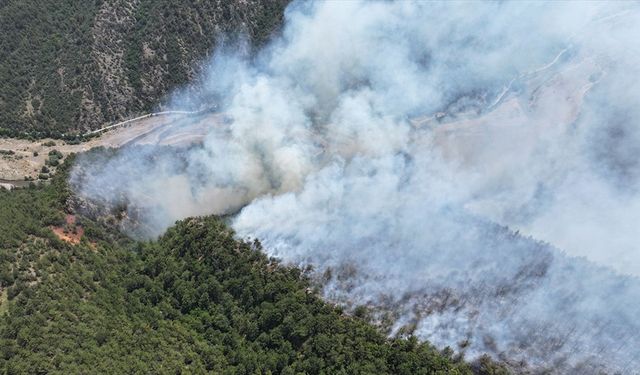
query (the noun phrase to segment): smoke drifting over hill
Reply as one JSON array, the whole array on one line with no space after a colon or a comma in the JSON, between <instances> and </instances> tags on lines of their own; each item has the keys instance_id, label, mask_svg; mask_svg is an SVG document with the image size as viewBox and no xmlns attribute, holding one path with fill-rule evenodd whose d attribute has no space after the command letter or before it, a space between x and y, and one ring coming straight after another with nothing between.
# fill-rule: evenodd
<instances>
[{"instance_id":1,"label":"smoke drifting over hill","mask_svg":"<svg viewBox=\"0 0 640 375\"><path fill-rule=\"evenodd\" d=\"M240 237L259 237L268 252L294 264L310 264L326 279L325 296L351 305L368 304L382 317L387 310L396 320L395 330L411 322L416 334L441 346L449 345L472 356L485 352L559 372L594 373L601 369L629 373L640 367L640 242L637 222L640 217L640 110L636 104L640 93L640 9L632 3L498 3L466 4L355 2L294 3L288 10L283 35L256 56L243 55L241 48L221 50L212 62L207 89L230 119L229 127L214 127L201 146L180 150L122 149L116 156L79 165L72 180L79 192L93 199L121 202L145 213L141 218L151 234L158 234L177 219L192 215L238 213L232 222Z\"/></svg>"}]
</instances>

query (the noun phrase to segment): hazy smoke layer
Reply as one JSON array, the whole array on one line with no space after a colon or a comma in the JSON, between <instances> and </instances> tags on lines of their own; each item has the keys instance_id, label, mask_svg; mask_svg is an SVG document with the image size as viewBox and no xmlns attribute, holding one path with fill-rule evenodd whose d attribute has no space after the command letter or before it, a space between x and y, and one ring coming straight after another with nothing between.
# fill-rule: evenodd
<instances>
[{"instance_id":1,"label":"hazy smoke layer","mask_svg":"<svg viewBox=\"0 0 640 375\"><path fill-rule=\"evenodd\" d=\"M189 215L233 213L242 208L232 223L241 237L260 237L269 252L289 262L314 265L326 283L326 297L349 305L368 304L382 321L392 315L396 331L408 324L421 337L443 346L450 345L472 356L485 352L559 372L594 373L602 369L630 373L640 367L640 226L640 107L636 104L640 94L640 12L635 3L394 3L342 2L296 3L287 11L284 35L256 56L220 52L212 62L206 97L218 97L230 124L215 124L201 145L184 150L128 148L111 157L79 164L71 182L87 197L126 204L139 211L149 234L158 234L174 221ZM533 238L511 233L515 229Z\"/></svg>"}]
</instances>

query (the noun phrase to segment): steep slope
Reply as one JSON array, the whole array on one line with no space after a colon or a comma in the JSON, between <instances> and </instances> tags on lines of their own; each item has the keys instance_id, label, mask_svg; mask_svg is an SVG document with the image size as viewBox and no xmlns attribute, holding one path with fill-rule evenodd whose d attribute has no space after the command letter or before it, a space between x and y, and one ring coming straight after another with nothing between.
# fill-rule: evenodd
<instances>
[{"instance_id":1,"label":"steep slope","mask_svg":"<svg viewBox=\"0 0 640 375\"><path fill-rule=\"evenodd\" d=\"M66 221L63 211L71 195L64 182L67 163L51 185L11 191L0 190L1 261L0 278L0 368L3 373L174 373L178 372L246 374L252 373L316 373L470 374L470 366L413 338L388 339L363 319L344 315L341 310L321 301L300 269L283 266L262 254L260 244L238 241L224 223L213 217L188 219L177 224L157 241L135 242L121 235L110 225L67 214ZM479 374L498 370L486 360L474 367Z\"/></svg>"},{"instance_id":2,"label":"steep slope","mask_svg":"<svg viewBox=\"0 0 640 375\"><path fill-rule=\"evenodd\" d=\"M246 35L252 44L261 45L279 27L288 0L268 1L194 1L175 2L164 0L107 0L89 1L67 0L56 2L37 0L8 0L0 5L0 135L23 136L57 136L79 132L147 110L159 104L169 91L194 79L219 40L225 36Z\"/></svg>"}]
</instances>

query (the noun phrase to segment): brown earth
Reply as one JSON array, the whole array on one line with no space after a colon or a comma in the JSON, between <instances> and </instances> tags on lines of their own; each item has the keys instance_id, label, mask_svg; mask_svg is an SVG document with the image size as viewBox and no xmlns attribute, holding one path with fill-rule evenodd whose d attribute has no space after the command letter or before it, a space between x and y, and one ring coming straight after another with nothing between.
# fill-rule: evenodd
<instances>
[{"instance_id":1,"label":"brown earth","mask_svg":"<svg viewBox=\"0 0 640 375\"><path fill-rule=\"evenodd\" d=\"M64 157L72 153L84 152L96 147L118 148L133 144L158 145L171 145L182 146L202 141L212 127L223 126L225 116L216 112L195 116L175 114L148 117L127 125L110 130L91 140L78 144L68 144L61 140L46 139L35 141L11 138L0 138L0 150L9 151L14 153L0 155L0 182L11 185L11 181L23 181L27 178L37 180L50 151L57 150L61 152ZM56 168L50 168L53 173Z\"/></svg>"},{"instance_id":2,"label":"brown earth","mask_svg":"<svg viewBox=\"0 0 640 375\"><path fill-rule=\"evenodd\" d=\"M84 229L80 225L76 225L76 217L73 215L67 215L65 219L66 223L64 227L57 227L53 226L49 228L53 231L53 233L61 240L73 244L78 244L81 240L84 233Z\"/></svg>"}]
</instances>

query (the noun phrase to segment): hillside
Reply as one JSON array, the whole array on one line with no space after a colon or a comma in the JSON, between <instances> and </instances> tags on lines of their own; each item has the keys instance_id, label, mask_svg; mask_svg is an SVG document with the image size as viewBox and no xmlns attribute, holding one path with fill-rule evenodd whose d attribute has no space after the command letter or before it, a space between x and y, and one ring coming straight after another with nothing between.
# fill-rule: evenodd
<instances>
[{"instance_id":1,"label":"hillside","mask_svg":"<svg viewBox=\"0 0 640 375\"><path fill-rule=\"evenodd\" d=\"M263 44L280 26L287 0L267 1L261 0L235 1L103 0L90 1L68 0L54 2L39 0L7 0L0 4L0 136L60 137L64 134L77 133L149 110L159 104L170 91L195 79L219 40L224 37L246 36L253 45Z\"/></svg>"},{"instance_id":2,"label":"hillside","mask_svg":"<svg viewBox=\"0 0 640 375\"><path fill-rule=\"evenodd\" d=\"M68 161L50 185L7 191L0 189L0 266L1 299L0 304L0 368L3 373L174 373L178 372L246 374L263 373L350 374L381 373L404 374L471 374L472 367L413 338L387 339L364 319L349 316L318 298L309 282L299 269L284 266L264 255L258 242L250 243L238 241L222 221L213 217L188 219L180 222L157 241L137 242L123 236L104 220L102 224L84 217L64 214L71 194L65 182ZM495 371L487 360L473 367L476 373Z\"/></svg>"}]
</instances>

